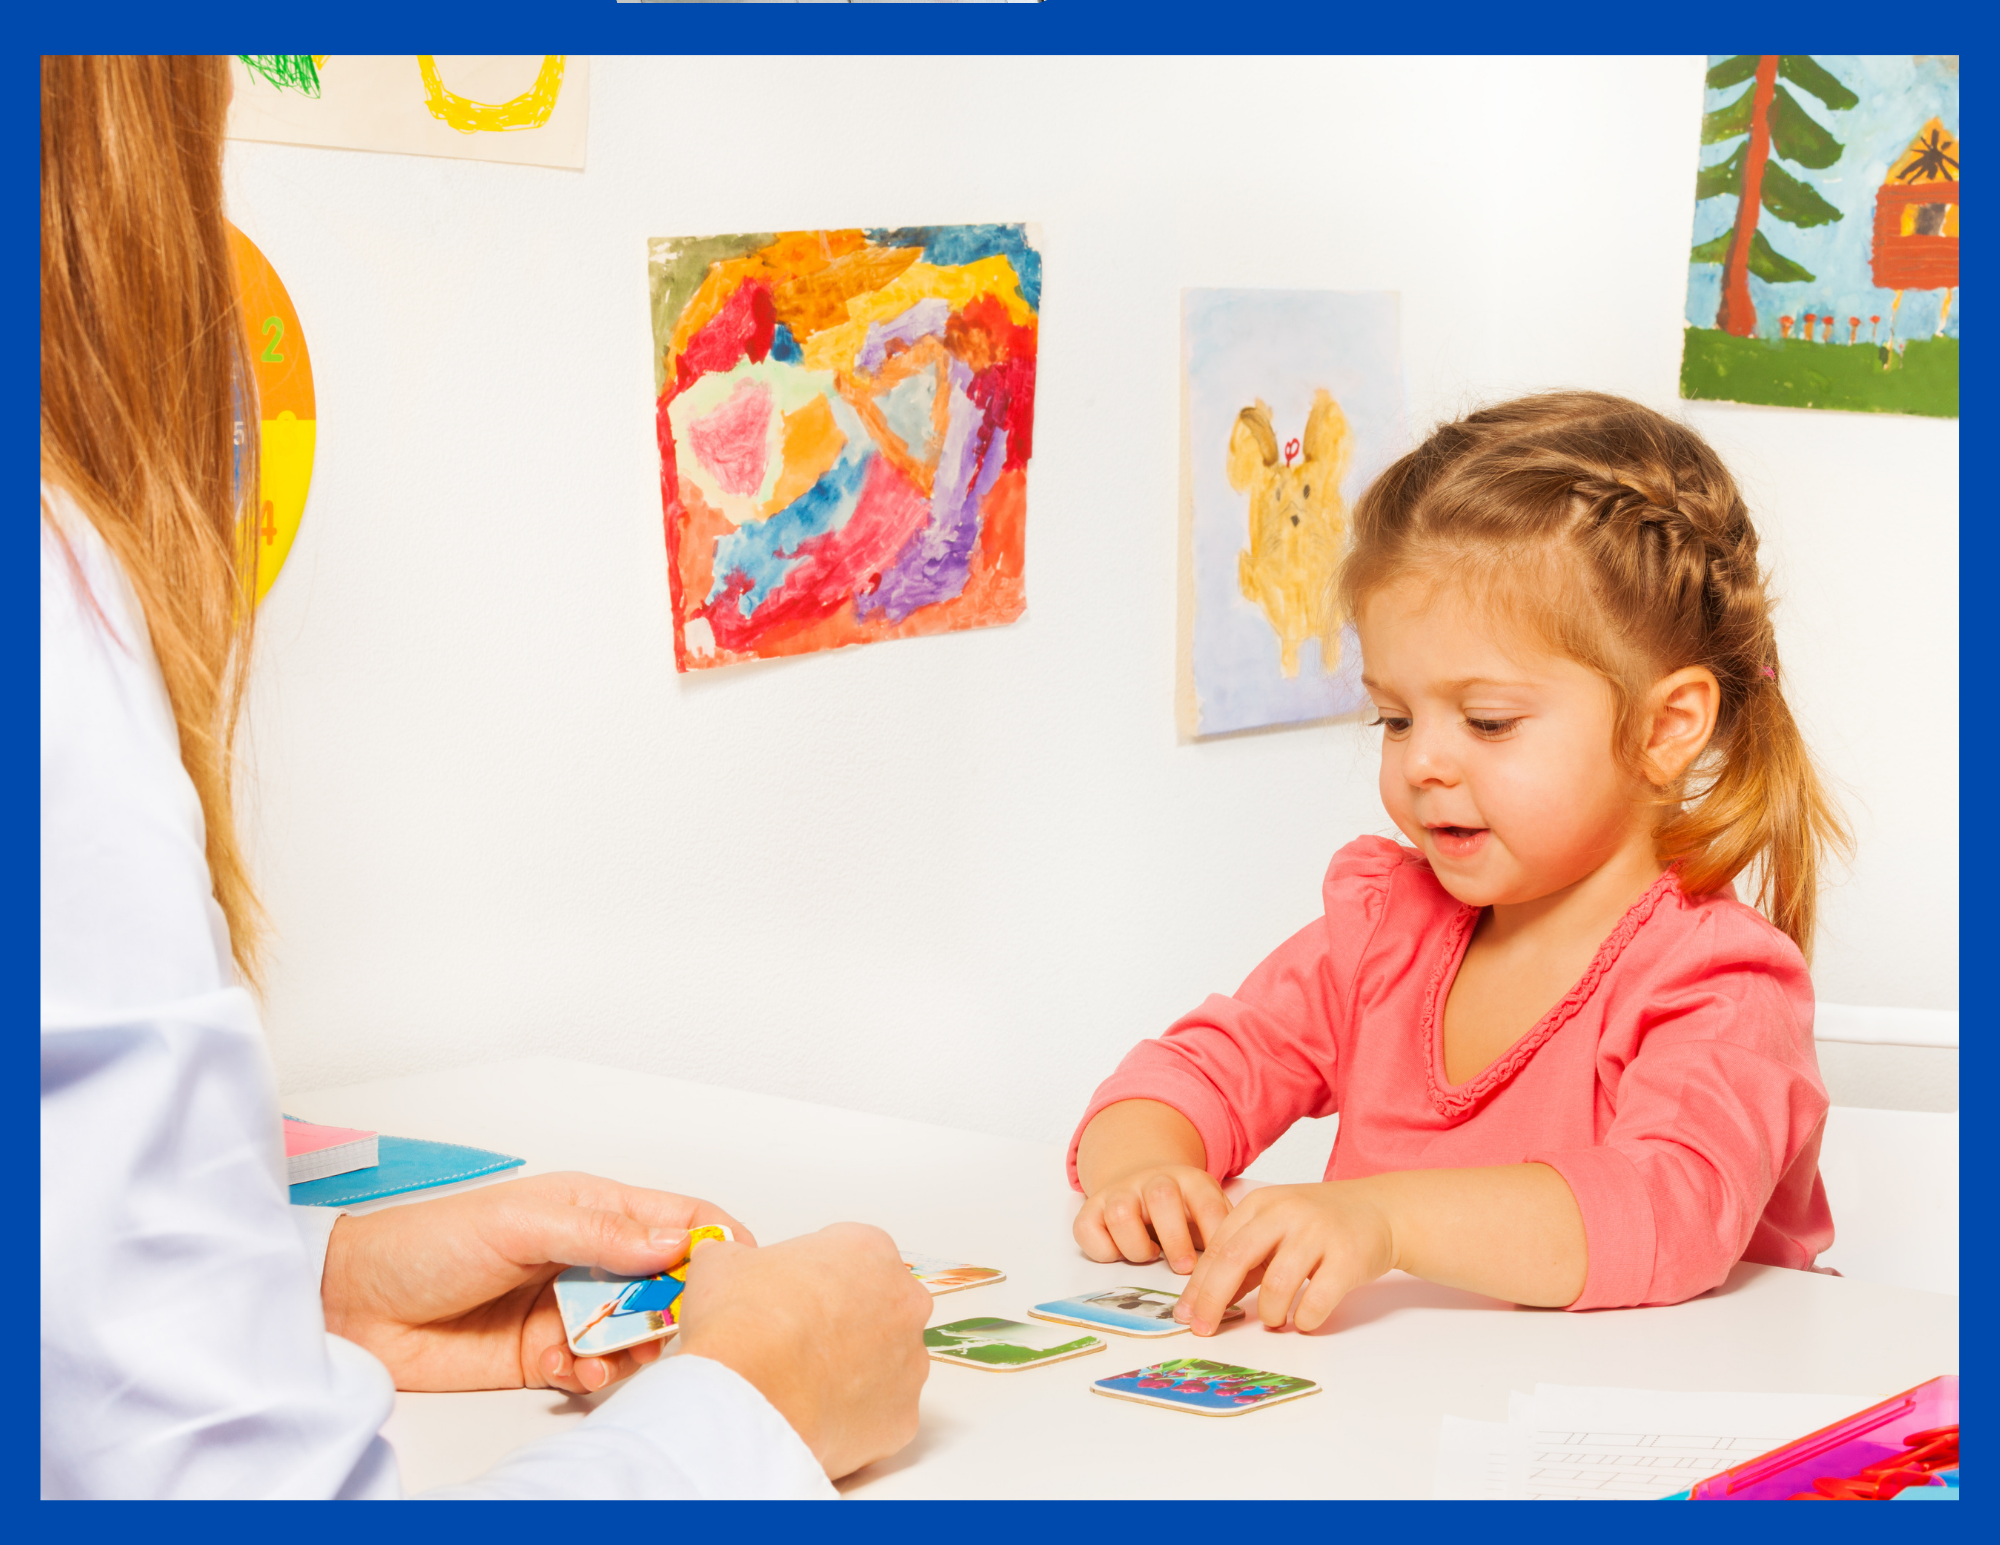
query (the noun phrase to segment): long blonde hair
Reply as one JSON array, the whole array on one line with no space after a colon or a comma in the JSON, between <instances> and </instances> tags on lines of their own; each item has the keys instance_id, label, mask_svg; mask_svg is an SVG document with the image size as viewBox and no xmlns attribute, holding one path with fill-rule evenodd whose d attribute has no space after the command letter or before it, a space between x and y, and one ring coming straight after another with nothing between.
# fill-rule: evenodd
<instances>
[{"instance_id":1,"label":"long blonde hair","mask_svg":"<svg viewBox=\"0 0 2000 1545\"><path fill-rule=\"evenodd\" d=\"M1716 890L1755 863L1758 906L1811 959L1821 861L1851 840L1785 700L1757 534L1733 478L1714 451L1692 430L1633 401L1601 393L1562 391L1503 403L1444 426L1381 475L1359 501L1338 589L1350 616L1368 594L1411 574L1447 583L1535 628L1549 644L1604 676L1618 698L1618 752L1636 764L1645 727L1637 722L1646 687L1677 668L1702 665L1716 676L1721 696L1717 725L1707 748L1678 783L1664 790L1655 850L1662 861L1680 864L1682 888L1695 894Z\"/></svg>"},{"instance_id":2,"label":"long blonde hair","mask_svg":"<svg viewBox=\"0 0 2000 1545\"><path fill-rule=\"evenodd\" d=\"M222 144L230 81L221 57L45 57L41 61L41 473L71 496L115 555L139 598L177 724L182 761L200 798L213 893L228 922L233 956L244 979L254 985L262 916L240 846L232 803L232 747L251 629L256 562L254 503L258 482L257 409L247 337L239 317L222 190Z\"/></svg>"}]
</instances>

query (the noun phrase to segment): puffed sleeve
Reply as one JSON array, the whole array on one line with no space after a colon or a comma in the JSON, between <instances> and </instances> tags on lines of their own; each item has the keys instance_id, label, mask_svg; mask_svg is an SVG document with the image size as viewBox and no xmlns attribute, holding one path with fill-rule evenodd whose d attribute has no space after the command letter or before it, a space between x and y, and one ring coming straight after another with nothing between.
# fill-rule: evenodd
<instances>
[{"instance_id":1,"label":"puffed sleeve","mask_svg":"<svg viewBox=\"0 0 2000 1545\"><path fill-rule=\"evenodd\" d=\"M1147 1098L1169 1105L1193 1123L1204 1142L1207 1170L1219 1181L1240 1172L1300 1118L1330 1116L1338 1107L1336 1040L1339 1029L1351 1019L1360 962L1387 908L1390 888L1404 861L1403 851L1386 839L1364 836L1337 852L1323 882L1324 915L1288 939L1259 965L1233 996L1212 995L1158 1038L1139 1043L1095 1092L1068 1148L1069 1183L1080 1191L1076 1154L1084 1128L1108 1104Z\"/></svg>"},{"instance_id":2,"label":"puffed sleeve","mask_svg":"<svg viewBox=\"0 0 2000 1545\"><path fill-rule=\"evenodd\" d=\"M1715 1287L1740 1258L1804 1268L1832 1239L1831 1219L1817 1175L1818 1150L1829 1103L1813 1050L1811 985L1803 961L1787 939L1743 907L1715 907L1701 931L1677 950L1669 973L1651 984L1642 1025L1630 1052L1615 1054L1607 1072L1616 1112L1602 1141L1593 1147L1529 1153L1526 1161L1546 1163L1563 1175L1582 1211L1589 1257L1586 1285L1572 1310L1676 1303ZM1775 1199L1785 1227L1773 1228L1767 1217Z\"/></svg>"}]
</instances>

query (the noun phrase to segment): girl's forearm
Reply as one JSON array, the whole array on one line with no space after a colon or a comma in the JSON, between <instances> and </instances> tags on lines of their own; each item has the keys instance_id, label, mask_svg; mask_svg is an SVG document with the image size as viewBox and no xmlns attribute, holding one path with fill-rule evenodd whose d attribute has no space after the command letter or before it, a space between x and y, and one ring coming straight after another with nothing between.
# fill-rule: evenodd
<instances>
[{"instance_id":1,"label":"girl's forearm","mask_svg":"<svg viewBox=\"0 0 2000 1545\"><path fill-rule=\"evenodd\" d=\"M1581 1212L1567 1184L1555 1170L1541 1163L1478 1168L1395 1172L1339 1183L1364 1189L1383 1211L1394 1237L1394 1266L1419 1277L1526 1305L1561 1307L1573 1303L1583 1290L1589 1264Z\"/></svg>"},{"instance_id":2,"label":"girl's forearm","mask_svg":"<svg viewBox=\"0 0 2000 1545\"><path fill-rule=\"evenodd\" d=\"M1205 1145L1193 1124L1176 1110L1158 1101L1136 1099L1117 1102L1102 1109L1086 1127L1078 1148L1078 1174L1086 1196L1093 1195L1106 1184L1150 1165L1182 1165L1205 1169Z\"/></svg>"}]
</instances>

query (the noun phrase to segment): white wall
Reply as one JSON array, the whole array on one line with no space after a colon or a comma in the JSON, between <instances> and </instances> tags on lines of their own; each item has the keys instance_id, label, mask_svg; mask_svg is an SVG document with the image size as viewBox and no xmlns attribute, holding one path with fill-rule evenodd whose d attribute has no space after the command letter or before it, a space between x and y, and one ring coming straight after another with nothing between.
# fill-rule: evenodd
<instances>
[{"instance_id":1,"label":"white wall","mask_svg":"<svg viewBox=\"0 0 2000 1545\"><path fill-rule=\"evenodd\" d=\"M319 460L302 535L263 612L251 725L257 863L280 934L267 1019L287 1089L541 1051L1029 1137L1058 1138L1122 1050L1248 968L1316 910L1319 875L1340 842L1388 826L1375 798L1371 738L1353 723L1181 746L1173 726L1179 288L1246 285L1400 290L1413 424L1533 387L1588 384L1673 410L1703 65L1689 58L1640 61L966 61L941 67L942 90L995 104L913 136L866 110L870 79L911 72L909 62L596 60L587 173L249 144L230 146L232 212L283 274L310 337L319 399ZM672 663L651 409L644 239L656 234L993 220L1039 221L1047 262L1024 620L1012 627L676 677ZM1819 991L1842 1003L1956 1006L1956 422L1709 405L1686 410L1747 481L1778 579L1787 688L1857 818L1860 859L1830 895Z\"/></svg>"}]
</instances>

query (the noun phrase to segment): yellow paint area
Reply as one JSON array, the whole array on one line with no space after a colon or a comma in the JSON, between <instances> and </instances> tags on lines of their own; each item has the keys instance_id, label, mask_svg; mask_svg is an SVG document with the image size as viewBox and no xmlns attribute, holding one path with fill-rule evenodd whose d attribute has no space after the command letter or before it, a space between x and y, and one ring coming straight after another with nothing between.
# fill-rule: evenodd
<instances>
[{"instance_id":1,"label":"yellow paint area","mask_svg":"<svg viewBox=\"0 0 2000 1545\"><path fill-rule=\"evenodd\" d=\"M848 440L835 420L830 403L825 396L815 396L801 408L783 415L782 448L782 467L772 496L762 505L760 513L768 516L785 507L810 489L837 461Z\"/></svg>"},{"instance_id":2,"label":"yellow paint area","mask_svg":"<svg viewBox=\"0 0 2000 1545\"><path fill-rule=\"evenodd\" d=\"M257 600L261 602L284 563L301 523L309 489L315 448L316 423L287 411L261 422Z\"/></svg>"},{"instance_id":3,"label":"yellow paint area","mask_svg":"<svg viewBox=\"0 0 2000 1545\"><path fill-rule=\"evenodd\" d=\"M566 55L546 56L533 85L525 92L498 104L481 103L451 91L444 84L434 56L418 55L417 60L425 92L425 104L432 115L461 133L494 132L536 128L548 123L561 88Z\"/></svg>"},{"instance_id":4,"label":"yellow paint area","mask_svg":"<svg viewBox=\"0 0 2000 1545\"><path fill-rule=\"evenodd\" d=\"M1301 647L1308 638L1320 639L1321 672L1332 671L1340 655L1339 619L1334 612L1333 587L1347 530L1347 509L1339 488L1352 458L1353 438L1344 413L1328 391L1316 390L1302 439L1280 446L1269 406L1260 399L1240 413L1231 433L1226 468L1231 487L1248 497L1248 547L1239 553L1239 589L1244 598L1261 608L1280 644L1280 668L1287 679L1299 675Z\"/></svg>"},{"instance_id":5,"label":"yellow paint area","mask_svg":"<svg viewBox=\"0 0 2000 1545\"><path fill-rule=\"evenodd\" d=\"M1035 323L1035 313L1023 299L1013 267L1005 255L996 254L972 263L945 268L914 262L889 284L851 304L847 323L821 331L808 340L800 340L805 364L812 369L846 369L858 356L871 324L894 319L922 299L943 298L957 311L981 295L991 294L1001 301L1011 321L1022 327Z\"/></svg>"}]
</instances>

